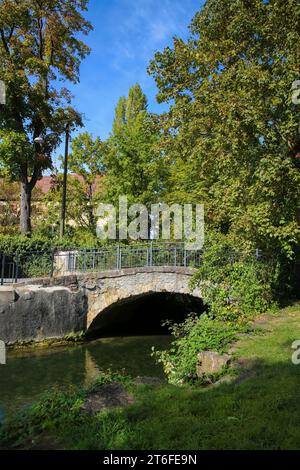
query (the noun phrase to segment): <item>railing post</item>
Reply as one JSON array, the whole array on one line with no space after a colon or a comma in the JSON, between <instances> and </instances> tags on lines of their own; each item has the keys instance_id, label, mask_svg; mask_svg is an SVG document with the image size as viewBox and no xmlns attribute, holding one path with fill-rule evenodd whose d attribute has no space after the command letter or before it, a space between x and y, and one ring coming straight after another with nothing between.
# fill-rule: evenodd
<instances>
[{"instance_id":1,"label":"railing post","mask_svg":"<svg viewBox=\"0 0 300 470\"><path fill-rule=\"evenodd\" d=\"M52 250L51 253L51 265L50 278L53 278L54 272L54 264L55 254L55 250Z\"/></svg>"},{"instance_id":2,"label":"railing post","mask_svg":"<svg viewBox=\"0 0 300 470\"><path fill-rule=\"evenodd\" d=\"M116 270L119 270L120 253L120 247L118 244L116 252Z\"/></svg>"},{"instance_id":3,"label":"railing post","mask_svg":"<svg viewBox=\"0 0 300 470\"><path fill-rule=\"evenodd\" d=\"M148 267L152 266L152 262L151 257L152 256L151 251L151 247L148 246L147 249L146 263L146 267Z\"/></svg>"},{"instance_id":4,"label":"railing post","mask_svg":"<svg viewBox=\"0 0 300 470\"><path fill-rule=\"evenodd\" d=\"M120 248L118 244L116 254L116 269L118 272L119 268L119 256Z\"/></svg>"},{"instance_id":5,"label":"railing post","mask_svg":"<svg viewBox=\"0 0 300 470\"><path fill-rule=\"evenodd\" d=\"M84 267L84 272L86 272L86 267L87 269L86 262L86 250L84 250L84 264L83 269Z\"/></svg>"},{"instance_id":6,"label":"railing post","mask_svg":"<svg viewBox=\"0 0 300 470\"><path fill-rule=\"evenodd\" d=\"M122 268L122 251L120 246L119 248L119 270L123 269Z\"/></svg>"},{"instance_id":7,"label":"railing post","mask_svg":"<svg viewBox=\"0 0 300 470\"><path fill-rule=\"evenodd\" d=\"M149 266L152 267L153 263L153 244L152 241L150 245L149 256Z\"/></svg>"},{"instance_id":8,"label":"railing post","mask_svg":"<svg viewBox=\"0 0 300 470\"><path fill-rule=\"evenodd\" d=\"M11 264L10 262L11 267L10 276L9 274L9 279L12 281L14 281L15 277L15 263L14 258Z\"/></svg>"},{"instance_id":9,"label":"railing post","mask_svg":"<svg viewBox=\"0 0 300 470\"><path fill-rule=\"evenodd\" d=\"M5 255L6 254L2 253L2 257L1 272L1 284L3 287L4 283L4 277L5 261Z\"/></svg>"},{"instance_id":10,"label":"railing post","mask_svg":"<svg viewBox=\"0 0 300 470\"><path fill-rule=\"evenodd\" d=\"M187 263L187 254L185 246L184 248L184 267L186 267Z\"/></svg>"},{"instance_id":11,"label":"railing post","mask_svg":"<svg viewBox=\"0 0 300 470\"><path fill-rule=\"evenodd\" d=\"M174 250L174 265L176 268L177 264L177 248L175 245Z\"/></svg>"},{"instance_id":12,"label":"railing post","mask_svg":"<svg viewBox=\"0 0 300 470\"><path fill-rule=\"evenodd\" d=\"M18 281L18 277L19 261L19 256L17 253L16 257L15 270L15 283L19 282Z\"/></svg>"}]
</instances>

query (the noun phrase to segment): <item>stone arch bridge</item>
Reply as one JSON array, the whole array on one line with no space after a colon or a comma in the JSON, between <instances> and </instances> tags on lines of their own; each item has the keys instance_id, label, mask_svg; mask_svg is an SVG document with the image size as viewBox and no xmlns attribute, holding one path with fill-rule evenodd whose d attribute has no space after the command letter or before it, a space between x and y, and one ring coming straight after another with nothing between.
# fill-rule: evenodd
<instances>
[{"instance_id":1,"label":"stone arch bridge","mask_svg":"<svg viewBox=\"0 0 300 470\"><path fill-rule=\"evenodd\" d=\"M202 299L199 289L191 290L190 281L195 272L195 268L187 267L149 267L133 268L97 273L76 273L48 278L37 279L9 286L0 287L0 339L9 344L18 342L39 341L52 338L61 338L68 334L82 331L91 332L95 329L100 329L105 326L110 314L116 305L121 306L147 295L161 293L187 295L195 299Z\"/></svg>"}]
</instances>

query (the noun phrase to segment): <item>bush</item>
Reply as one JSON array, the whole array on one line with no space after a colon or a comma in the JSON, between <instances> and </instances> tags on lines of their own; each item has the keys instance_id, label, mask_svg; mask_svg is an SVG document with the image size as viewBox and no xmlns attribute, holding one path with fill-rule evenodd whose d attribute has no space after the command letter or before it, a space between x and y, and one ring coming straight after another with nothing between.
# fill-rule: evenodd
<instances>
[{"instance_id":1,"label":"bush","mask_svg":"<svg viewBox=\"0 0 300 470\"><path fill-rule=\"evenodd\" d=\"M225 237L220 235L208 240L202 258L202 265L192 281L192 287L200 287L204 302L210 307L210 315L230 322L241 322L246 321L258 314L267 311L273 304L273 285L276 269L272 262L264 260L262 254L256 257L254 250L243 248L236 249L236 243Z\"/></svg>"},{"instance_id":2,"label":"bush","mask_svg":"<svg viewBox=\"0 0 300 470\"><path fill-rule=\"evenodd\" d=\"M177 385L189 382L193 382L200 380L196 375L197 357L198 353L209 350L221 353L225 352L227 348L234 340L239 332L246 331L246 327L239 324L232 325L221 320L211 318L206 313L199 316L191 313L181 325L175 324L170 326L170 330L175 339L172 343L170 349L165 351L153 351L153 355L157 358L157 362L162 363L164 370L169 382Z\"/></svg>"},{"instance_id":3,"label":"bush","mask_svg":"<svg viewBox=\"0 0 300 470\"><path fill-rule=\"evenodd\" d=\"M188 317L182 325L171 324L170 330L174 338L170 351L153 351L158 361L162 363L169 381L177 384L196 380L197 353L210 350L222 353L236 337L237 333L249 330L249 322L255 315L265 312L273 305L272 285L275 272L273 265L256 258L250 249L238 250L232 240L220 235L216 235L208 239L202 258L202 265L193 279L191 287L200 289L204 303L208 306L208 313L201 316L195 314Z\"/></svg>"},{"instance_id":4,"label":"bush","mask_svg":"<svg viewBox=\"0 0 300 470\"><path fill-rule=\"evenodd\" d=\"M82 411L83 404L89 394L99 389L99 386L105 384L117 381L124 384L130 384L131 378L119 372L101 371L95 382L86 388L82 388L70 386L63 389L55 385L49 390L44 392L35 403L6 418L0 425L0 450L2 447L13 449L34 447L34 441L45 436L52 437L54 442L61 439L65 438L67 449L71 446L76 448L76 444L86 440L93 443L94 448L109 448L110 440L115 428L112 431L105 420L107 413L102 413L101 418L92 417ZM102 426L102 417L104 421Z\"/></svg>"},{"instance_id":5,"label":"bush","mask_svg":"<svg viewBox=\"0 0 300 470\"><path fill-rule=\"evenodd\" d=\"M52 245L51 239L44 237L30 237L18 235L11 236L7 235L0 235L0 252L11 254L26 254L30 252L39 251L51 251Z\"/></svg>"},{"instance_id":6,"label":"bush","mask_svg":"<svg viewBox=\"0 0 300 470\"><path fill-rule=\"evenodd\" d=\"M32 237L20 235L0 235L0 253L15 254L24 255L35 252L50 252L53 250L81 249L85 248L88 249L97 248L104 245L105 243L94 236L86 232L77 232L71 237L66 237L62 240L56 237L47 236L41 233L30 236Z\"/></svg>"}]
</instances>

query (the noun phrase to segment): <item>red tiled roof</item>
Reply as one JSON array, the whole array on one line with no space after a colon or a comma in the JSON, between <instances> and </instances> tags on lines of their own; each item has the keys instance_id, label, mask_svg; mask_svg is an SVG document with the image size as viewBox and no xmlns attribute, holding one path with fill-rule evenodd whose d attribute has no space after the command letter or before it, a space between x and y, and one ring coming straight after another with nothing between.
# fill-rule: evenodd
<instances>
[{"instance_id":1,"label":"red tiled roof","mask_svg":"<svg viewBox=\"0 0 300 470\"><path fill-rule=\"evenodd\" d=\"M44 176L37 182L36 187L39 192L43 194L46 194L52 189L54 182L53 176ZM84 182L84 178L80 175L76 174L69 174L68 177L74 178L81 182ZM95 181L93 185L93 191L97 190L96 189L97 184L103 177L99 175L95 176ZM0 178L0 185L3 180L4 179Z\"/></svg>"},{"instance_id":2,"label":"red tiled roof","mask_svg":"<svg viewBox=\"0 0 300 470\"><path fill-rule=\"evenodd\" d=\"M44 176L42 179L37 182L37 187L43 194L47 194L51 189L52 182L53 180L52 176Z\"/></svg>"},{"instance_id":3,"label":"red tiled roof","mask_svg":"<svg viewBox=\"0 0 300 470\"><path fill-rule=\"evenodd\" d=\"M52 176L44 176L42 179L37 182L37 187L43 194L47 194L52 188L54 181L54 180ZM84 178L80 175L76 174L70 174L69 173L68 178L72 178L76 179L82 183L84 182ZM99 175L95 177L95 181L93 185L93 192L96 188L96 185L102 178L103 177Z\"/></svg>"}]
</instances>

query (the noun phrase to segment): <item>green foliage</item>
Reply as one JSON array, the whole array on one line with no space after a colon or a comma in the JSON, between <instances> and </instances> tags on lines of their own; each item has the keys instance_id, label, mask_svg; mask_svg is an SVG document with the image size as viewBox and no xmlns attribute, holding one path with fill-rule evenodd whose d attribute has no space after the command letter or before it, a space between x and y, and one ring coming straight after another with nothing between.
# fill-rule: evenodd
<instances>
[{"instance_id":1,"label":"green foliage","mask_svg":"<svg viewBox=\"0 0 300 470\"><path fill-rule=\"evenodd\" d=\"M300 138L298 130L300 118L300 107L292 103L292 83L299 78L300 60L298 50L300 38L300 16L298 0L247 1L237 0L208 0L192 21L190 38L186 41L175 37L173 47L156 54L149 68L159 87L158 101L171 103L170 110L161 121L164 132L162 144L169 167L168 190L167 198L171 201L204 202L206 211L206 223L222 233L230 233L269 253L283 253L290 257L300 239L299 209L300 205L300 179L299 164Z\"/></svg>"},{"instance_id":2,"label":"green foliage","mask_svg":"<svg viewBox=\"0 0 300 470\"><path fill-rule=\"evenodd\" d=\"M103 189L101 180L97 179L97 175L91 173L89 176L80 177L80 172L78 177L74 175L69 175L67 189L66 227L66 236L73 237L76 232L79 238L85 237L96 239L96 223L95 212L102 198ZM63 177L60 175L55 178L54 188L45 195L42 201L46 208L37 222L39 231L43 230L46 234L51 229L57 237L59 234L61 215L61 204L63 188Z\"/></svg>"},{"instance_id":3,"label":"green foliage","mask_svg":"<svg viewBox=\"0 0 300 470\"><path fill-rule=\"evenodd\" d=\"M20 162L27 161L31 167L33 164L32 160L34 154L32 145L28 141L27 137L23 133L11 130L3 129L0 128L0 172L6 176L8 176L16 180L20 180L21 174ZM41 168L42 171L45 168Z\"/></svg>"},{"instance_id":4,"label":"green foliage","mask_svg":"<svg viewBox=\"0 0 300 470\"><path fill-rule=\"evenodd\" d=\"M88 393L92 392L96 390L102 385L114 382L117 382L125 384L130 384L131 379L129 375L126 375L125 371L124 370L118 371L113 371L110 369L106 369L108 370L102 370L99 374L94 382L86 389L86 393Z\"/></svg>"},{"instance_id":5,"label":"green foliage","mask_svg":"<svg viewBox=\"0 0 300 470\"><path fill-rule=\"evenodd\" d=\"M267 310L271 307L273 299L273 287L276 273L276 269L271 260L265 260L259 253L257 258L255 251L248 248L224 235L216 234L211 234L207 238L202 256L202 264L192 282L193 287L199 287L204 301L210 307L210 315L232 323L247 321L252 317Z\"/></svg>"},{"instance_id":6,"label":"green foliage","mask_svg":"<svg viewBox=\"0 0 300 470\"><path fill-rule=\"evenodd\" d=\"M75 127L82 125L81 116L70 106L71 96L67 88L57 86L60 81L79 82L79 67L81 62L89 52L89 47L77 36L81 34L86 35L91 29L90 23L84 18L83 13L87 8L87 0L46 0L42 2L30 0L19 2L12 0L5 0L0 3L0 80L5 82L7 100L5 105L1 106L0 123L0 171L22 184L23 195L27 203L21 206L21 230L25 233L31 232L30 215L30 194L44 170L52 167L51 153L59 144L65 132L66 126ZM38 144L33 141L40 135L44 137L43 144Z\"/></svg>"},{"instance_id":7,"label":"green foliage","mask_svg":"<svg viewBox=\"0 0 300 470\"><path fill-rule=\"evenodd\" d=\"M136 85L129 90L128 98L122 97L117 106L113 127L113 131L107 143L104 162L107 170L107 177L105 183L107 192L106 199L117 205L119 196L124 195L128 196L130 203L141 203L148 204L156 201L162 185L162 180L165 168L159 145L160 134L156 116L147 112L147 100L139 85Z\"/></svg>"},{"instance_id":8,"label":"green foliage","mask_svg":"<svg viewBox=\"0 0 300 470\"><path fill-rule=\"evenodd\" d=\"M19 200L19 184L11 181L7 178L3 178L0 182L0 199L1 203L0 220L0 234L13 234L18 232L18 226L19 222L17 214L17 207Z\"/></svg>"},{"instance_id":9,"label":"green foliage","mask_svg":"<svg viewBox=\"0 0 300 470\"><path fill-rule=\"evenodd\" d=\"M49 253L53 250L57 250L72 249L76 248L80 249L90 249L103 246L103 242L95 237L94 235L89 232L74 231L71 235L66 237L62 240L57 237L51 237L47 234L38 233L31 237L27 237L22 235L0 235L0 253L25 255L34 252L42 252Z\"/></svg>"},{"instance_id":10,"label":"green foliage","mask_svg":"<svg viewBox=\"0 0 300 470\"><path fill-rule=\"evenodd\" d=\"M79 331L81 332L71 333L70 333L64 336L63 340L64 340L71 343L76 343L84 341L85 337L85 332L83 331Z\"/></svg>"},{"instance_id":11,"label":"green foliage","mask_svg":"<svg viewBox=\"0 0 300 470\"><path fill-rule=\"evenodd\" d=\"M32 278L49 276L51 272L52 260L51 252L53 248L51 240L44 237L33 237L31 238L20 235L12 236L4 235L0 235L0 253L4 253L8 256L6 260L8 264L13 261L18 264L18 276L21 277Z\"/></svg>"},{"instance_id":12,"label":"green foliage","mask_svg":"<svg viewBox=\"0 0 300 470\"><path fill-rule=\"evenodd\" d=\"M0 252L8 253L12 253L25 254L31 251L47 251L51 250L52 244L50 239L45 237L28 237L20 235L11 236L5 235L0 235Z\"/></svg>"},{"instance_id":13,"label":"green foliage","mask_svg":"<svg viewBox=\"0 0 300 470\"><path fill-rule=\"evenodd\" d=\"M206 243L202 258L202 264L192 282L192 288L199 287L203 300L208 307L208 313L200 316L192 315L185 320L182 325L171 325L170 329L174 339L171 349L167 351L158 351L154 353L157 358L163 365L166 374L170 382L176 384L197 380L196 372L197 356L199 352L209 350L222 353L235 338L237 333L247 331L249 323L255 316L268 310L273 304L272 282L276 271L271 265L255 258L251 250L242 251L242 245L237 245L226 236L211 234Z\"/></svg>"},{"instance_id":14,"label":"green foliage","mask_svg":"<svg viewBox=\"0 0 300 470\"><path fill-rule=\"evenodd\" d=\"M103 175L105 168L103 162L104 145L101 141L99 137L94 138L89 132L83 132L72 139L71 153L69 156L69 167L71 171L81 176L87 184L92 185L95 181L95 177L98 176Z\"/></svg>"},{"instance_id":15,"label":"green foliage","mask_svg":"<svg viewBox=\"0 0 300 470\"><path fill-rule=\"evenodd\" d=\"M182 324L171 324L170 331L175 338L169 350L161 351L153 351L153 354L157 361L163 365L164 371L170 383L177 385L189 382L201 381L205 383L206 378L198 378L196 373L197 359L198 352L207 351L224 352L236 337L238 332L246 331L246 328L240 324L231 324L218 319L212 319L208 314L203 314L199 317L195 314L190 314Z\"/></svg>"}]
</instances>

